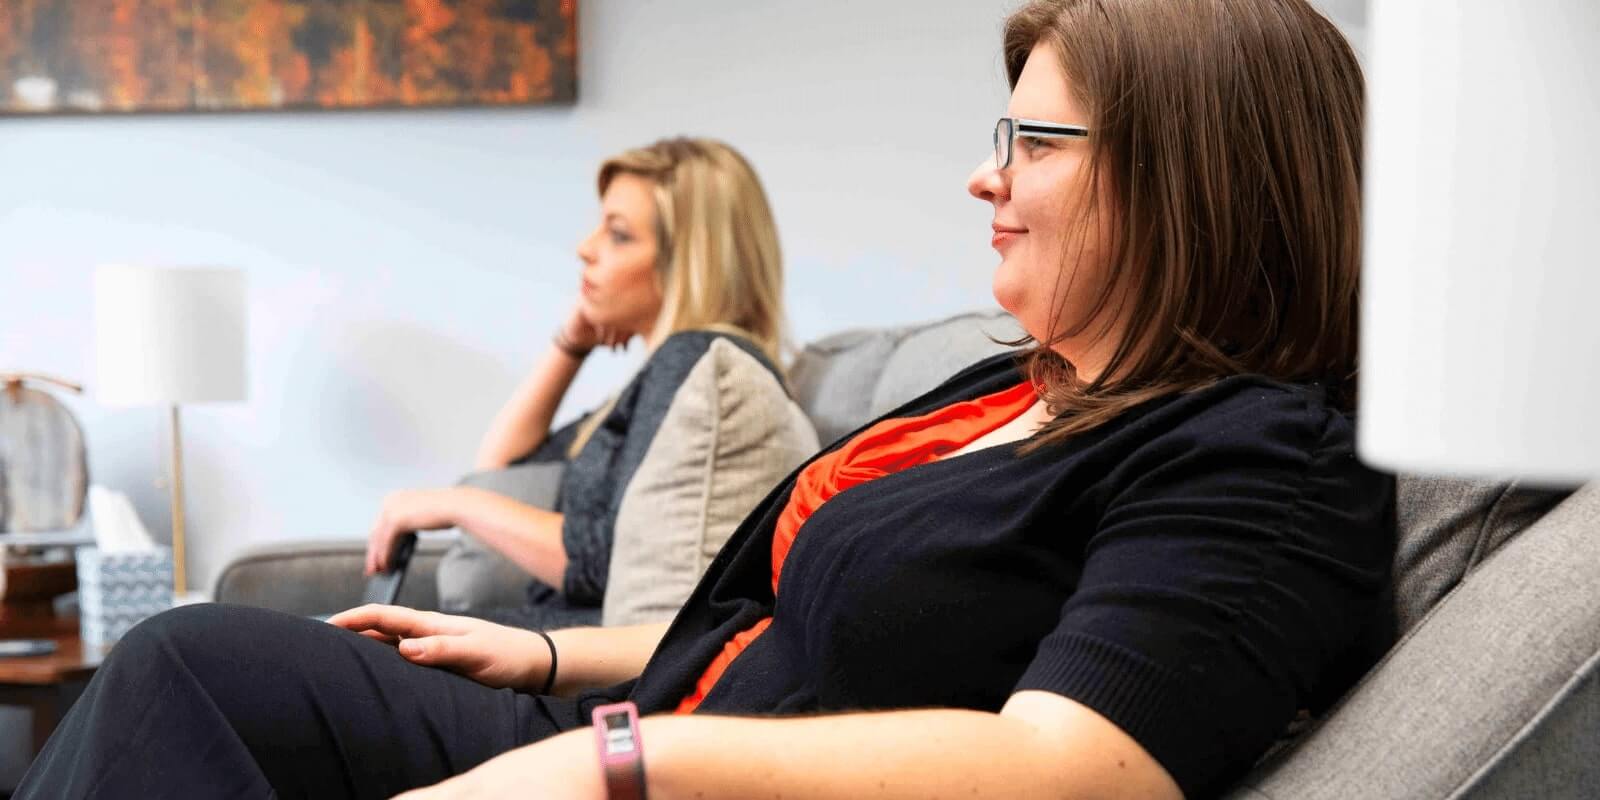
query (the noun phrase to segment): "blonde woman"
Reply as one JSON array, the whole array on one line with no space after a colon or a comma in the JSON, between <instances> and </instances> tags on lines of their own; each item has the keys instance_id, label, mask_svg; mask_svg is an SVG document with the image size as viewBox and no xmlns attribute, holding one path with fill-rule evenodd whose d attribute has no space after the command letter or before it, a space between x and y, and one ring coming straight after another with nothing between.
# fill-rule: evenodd
<instances>
[{"instance_id":1,"label":"blonde woman","mask_svg":"<svg viewBox=\"0 0 1600 800\"><path fill-rule=\"evenodd\" d=\"M603 163L599 171L600 221L576 249L583 266L579 298L539 362L495 418L481 444L475 467L488 471L522 461L566 461L556 508L540 508L482 489L467 486L401 491L388 497L369 534L366 572L386 570L396 536L413 531L457 527L517 565L532 578L524 608L476 610L501 621L532 627L598 623L619 512L636 474L654 471L646 459L672 460L675 441L652 448L688 377L710 359L737 360L731 379L747 381L760 409L744 432L762 452L746 455L741 469L727 471L719 491L749 497L721 530L710 532L712 553L752 505L817 445L798 409L789 414L778 367L783 322L781 257L774 223L760 182L747 161L725 143L678 137L626 152ZM560 430L551 431L552 417L587 355L597 346L623 347L637 336L651 353L635 377L601 409ZM670 616L675 606L658 602L656 616ZM698 574L682 580L681 603ZM730 370L717 369L724 383Z\"/></svg>"}]
</instances>

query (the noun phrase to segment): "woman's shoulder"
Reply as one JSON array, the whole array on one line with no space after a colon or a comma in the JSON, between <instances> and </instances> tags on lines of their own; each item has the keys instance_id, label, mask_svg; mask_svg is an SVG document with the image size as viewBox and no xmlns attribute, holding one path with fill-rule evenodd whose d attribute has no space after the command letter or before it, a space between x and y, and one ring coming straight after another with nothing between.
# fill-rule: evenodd
<instances>
[{"instance_id":1,"label":"woman's shoulder","mask_svg":"<svg viewBox=\"0 0 1600 800\"><path fill-rule=\"evenodd\" d=\"M1354 445L1354 415L1335 406L1326 386L1316 382L1292 383L1252 373L1223 378L1201 388L1172 396L1156 404L1148 414L1149 426L1205 441L1251 440L1279 442L1287 446L1307 449L1338 442Z\"/></svg>"},{"instance_id":2,"label":"woman's shoulder","mask_svg":"<svg viewBox=\"0 0 1600 800\"><path fill-rule=\"evenodd\" d=\"M782 383L782 374L755 342L735 332L716 329L695 329L673 333L661 342L649 356L641 367L636 380L638 384L666 388L675 387L687 380L691 372L708 357L736 358L743 362L746 356Z\"/></svg>"},{"instance_id":3,"label":"woman's shoulder","mask_svg":"<svg viewBox=\"0 0 1600 800\"><path fill-rule=\"evenodd\" d=\"M694 329L675 332L664 339L648 359L647 363L655 363L662 360L695 359L702 356L720 341L733 345L764 362L769 361L758 344L747 336L737 331L719 329Z\"/></svg>"},{"instance_id":4,"label":"woman's shoulder","mask_svg":"<svg viewBox=\"0 0 1600 800\"><path fill-rule=\"evenodd\" d=\"M1253 374L1228 377L1203 388L1167 398L1135 411L1113 434L1116 466L1105 475L1110 486L1147 486L1164 481L1196 491L1227 485L1227 494L1257 498L1321 497L1337 506L1361 509L1370 522L1380 522L1393 491L1393 477L1365 465L1356 454L1355 417L1332 402L1326 387L1317 383L1289 383Z\"/></svg>"}]
</instances>

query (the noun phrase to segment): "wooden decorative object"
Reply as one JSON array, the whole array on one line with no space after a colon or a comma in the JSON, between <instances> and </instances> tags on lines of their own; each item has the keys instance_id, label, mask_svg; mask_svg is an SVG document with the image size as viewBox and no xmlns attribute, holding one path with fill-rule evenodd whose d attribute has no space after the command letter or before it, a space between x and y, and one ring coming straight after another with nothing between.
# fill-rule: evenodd
<instances>
[{"instance_id":1,"label":"wooden decorative object","mask_svg":"<svg viewBox=\"0 0 1600 800\"><path fill-rule=\"evenodd\" d=\"M76 632L77 619L58 617L54 610L54 598L77 589L75 562L68 560L45 561L9 556L0 560L0 638L41 637Z\"/></svg>"},{"instance_id":2,"label":"wooden decorative object","mask_svg":"<svg viewBox=\"0 0 1600 800\"><path fill-rule=\"evenodd\" d=\"M0 533L18 531L57 531L72 528L82 518L89 480L84 435L72 413L49 393L25 386L24 382L49 383L78 394L83 388L67 381L42 375L0 372Z\"/></svg>"}]
</instances>

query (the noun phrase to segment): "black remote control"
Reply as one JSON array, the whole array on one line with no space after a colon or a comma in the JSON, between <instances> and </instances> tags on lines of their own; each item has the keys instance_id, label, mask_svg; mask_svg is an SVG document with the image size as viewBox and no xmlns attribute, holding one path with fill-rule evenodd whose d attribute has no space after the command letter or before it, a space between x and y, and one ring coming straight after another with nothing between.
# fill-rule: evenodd
<instances>
[{"instance_id":1,"label":"black remote control","mask_svg":"<svg viewBox=\"0 0 1600 800\"><path fill-rule=\"evenodd\" d=\"M415 533L406 533L396 538L387 570L371 577L366 586L363 602L393 605L398 597L410 560L416 547L417 537Z\"/></svg>"}]
</instances>

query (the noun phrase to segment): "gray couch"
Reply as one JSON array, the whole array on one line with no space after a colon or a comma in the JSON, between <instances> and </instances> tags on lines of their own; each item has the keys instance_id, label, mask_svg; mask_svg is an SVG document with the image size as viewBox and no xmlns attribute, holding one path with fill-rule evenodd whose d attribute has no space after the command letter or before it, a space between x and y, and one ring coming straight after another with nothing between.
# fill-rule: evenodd
<instances>
[{"instance_id":1,"label":"gray couch","mask_svg":"<svg viewBox=\"0 0 1600 800\"><path fill-rule=\"evenodd\" d=\"M1280 743L1230 795L1238 800L1389 798L1600 797L1600 485L1569 492L1502 484L1402 476L1399 485L1400 542L1392 591L1401 638L1388 655L1331 712ZM1015 337L1015 324L998 312L986 311L913 327L843 332L807 346L790 369L795 395L825 443L930 387L961 367L1004 348L984 336ZM352 541L273 545L247 553L225 568L214 589L215 599L311 614L351 606L361 597L362 542ZM400 602L425 609L437 606L431 573L448 541L423 540Z\"/></svg>"}]
</instances>

